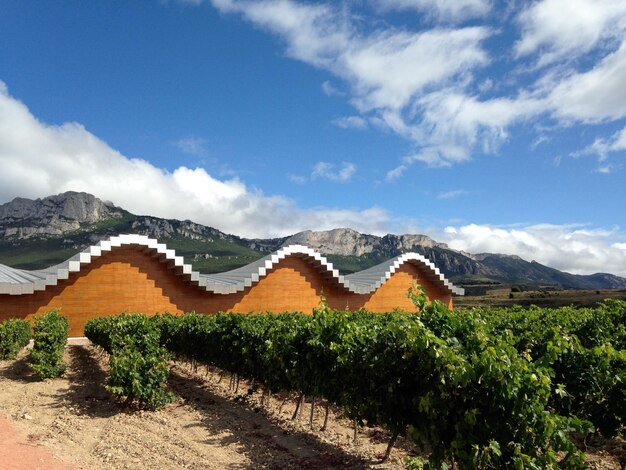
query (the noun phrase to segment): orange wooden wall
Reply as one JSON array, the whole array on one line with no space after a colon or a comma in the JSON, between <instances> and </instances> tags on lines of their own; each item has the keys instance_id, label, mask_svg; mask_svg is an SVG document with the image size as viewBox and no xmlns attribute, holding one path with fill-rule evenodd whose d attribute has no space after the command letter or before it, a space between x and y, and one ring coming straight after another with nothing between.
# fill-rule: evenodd
<instances>
[{"instance_id":1,"label":"orange wooden wall","mask_svg":"<svg viewBox=\"0 0 626 470\"><path fill-rule=\"evenodd\" d=\"M324 295L331 308L356 310L362 308L377 312L389 311L395 308L413 311L414 307L405 294L414 280L423 285L430 300L438 299L452 307L452 298L450 293L426 280L414 265L404 264L382 287L370 294L354 294L336 286L332 280L326 280L309 262L297 257L290 257L284 260L257 283L241 292L226 295L210 293L192 284L146 252L130 247L121 247L96 259L77 273L71 273L70 278L39 292L18 296L0 295L0 320L14 317L30 319L36 315L57 307L70 319L70 336L82 336L85 322L95 316L113 315L123 312L139 312L149 314L161 312L180 313L194 311L203 313L268 311L277 312L293 311L312 312Z\"/></svg>"}]
</instances>

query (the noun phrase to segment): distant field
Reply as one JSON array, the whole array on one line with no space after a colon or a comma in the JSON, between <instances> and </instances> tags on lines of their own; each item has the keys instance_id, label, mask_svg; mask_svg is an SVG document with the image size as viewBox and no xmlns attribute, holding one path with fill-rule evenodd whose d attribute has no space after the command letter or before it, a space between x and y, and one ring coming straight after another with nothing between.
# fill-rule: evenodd
<instances>
[{"instance_id":1,"label":"distant field","mask_svg":"<svg viewBox=\"0 0 626 470\"><path fill-rule=\"evenodd\" d=\"M513 292L508 288L493 288L484 295L476 296L459 296L454 298L454 304L456 308L486 307L486 306L503 307L517 305L527 306L536 305L540 307L559 307L564 306L591 307L608 298L626 300L626 289L584 290L529 291L521 292Z\"/></svg>"}]
</instances>

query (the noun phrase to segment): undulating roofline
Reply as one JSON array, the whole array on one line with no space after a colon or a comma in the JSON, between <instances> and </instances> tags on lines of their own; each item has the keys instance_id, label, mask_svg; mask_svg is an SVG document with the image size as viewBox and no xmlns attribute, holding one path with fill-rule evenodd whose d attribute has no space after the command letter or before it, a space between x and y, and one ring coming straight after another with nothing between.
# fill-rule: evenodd
<instances>
[{"instance_id":1,"label":"undulating roofline","mask_svg":"<svg viewBox=\"0 0 626 470\"><path fill-rule=\"evenodd\" d=\"M340 274L324 256L312 249L301 245L289 245L259 260L242 267L227 272L212 274L201 274L185 263L182 256L177 256L174 250L159 242L144 235L124 234L110 238L91 246L62 263L42 270L28 271L0 265L0 294L23 295L45 290L49 286L57 285L59 280L69 279L70 273L80 272L82 267L90 264L92 259L121 246L135 246L143 249L164 262L177 274L207 291L218 294L229 294L239 292L257 282L283 260L288 257L299 257L311 264L325 277L340 288L356 294L368 294L378 289L405 263L414 264L426 278L453 294L464 295L464 289L454 286L445 277L433 263L418 253L406 253L365 270L345 276Z\"/></svg>"}]
</instances>

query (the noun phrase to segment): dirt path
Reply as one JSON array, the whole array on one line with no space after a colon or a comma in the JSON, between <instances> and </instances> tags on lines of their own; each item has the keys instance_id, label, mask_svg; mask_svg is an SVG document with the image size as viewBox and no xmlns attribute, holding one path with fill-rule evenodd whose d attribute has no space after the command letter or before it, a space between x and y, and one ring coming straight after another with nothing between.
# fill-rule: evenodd
<instances>
[{"instance_id":1,"label":"dirt path","mask_svg":"<svg viewBox=\"0 0 626 470\"><path fill-rule=\"evenodd\" d=\"M319 469L334 468L403 468L402 459L407 453L399 449L388 464L377 466L378 456L384 451L386 436L375 430L361 432L360 443L352 443L352 430L347 423L334 420L326 433L308 431L309 404L299 423L289 420L294 408L290 401L278 414L279 400L274 398L269 410L259 406L260 393L248 400L229 392L227 378L218 384L216 375L211 374L208 379L191 373L181 366L173 366L169 385L181 399L156 413L126 410L110 397L104 386L107 375L106 361L91 347L71 344L66 348L67 371L64 378L44 381L37 380L30 371L24 355L14 361L0 361L0 414L10 419L27 435L29 443L44 445L67 462L82 468L101 469L134 468L138 469L171 468L277 468ZM323 420L321 406L315 416L318 430ZM26 464L23 468L37 468ZM246 389L242 383L240 392Z\"/></svg>"},{"instance_id":2,"label":"dirt path","mask_svg":"<svg viewBox=\"0 0 626 470\"><path fill-rule=\"evenodd\" d=\"M34 435L28 435L24 432L20 430L10 421L0 416L0 459L1 465L4 470L18 470L26 468L36 470L69 470L76 469L77 467L64 461L46 448L32 443L38 437Z\"/></svg>"},{"instance_id":3,"label":"dirt path","mask_svg":"<svg viewBox=\"0 0 626 470\"><path fill-rule=\"evenodd\" d=\"M308 427L309 403L298 421L290 420L295 407L291 399L281 408L281 397L273 397L269 407L260 405L261 394L245 395L249 384L241 382L238 395L229 389L228 375L219 382L219 376L202 368L194 373L181 364L173 365L169 385L180 399L157 412L130 411L115 401L105 389L108 368L105 360L93 347L73 344L66 347L65 358L68 368L64 378L44 381L37 380L28 367L25 351L16 361L0 361L0 468L5 469L87 469L104 470L127 469L246 469L250 468L285 469L400 469L407 454L415 449L407 442L400 439L389 461L383 465L379 463L389 435L377 428L361 429L358 442L354 444L352 424L331 414L328 430L319 432L324 419L322 406L318 407L314 416L315 431ZM623 440L614 440L588 452L591 469L620 469L620 459L626 457L626 445Z\"/></svg>"}]
</instances>

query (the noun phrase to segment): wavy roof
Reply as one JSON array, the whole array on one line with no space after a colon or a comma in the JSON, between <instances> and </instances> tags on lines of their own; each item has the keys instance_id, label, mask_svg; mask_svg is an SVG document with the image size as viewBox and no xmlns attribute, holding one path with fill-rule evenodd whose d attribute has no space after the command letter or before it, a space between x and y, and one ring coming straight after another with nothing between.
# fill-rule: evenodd
<instances>
[{"instance_id":1,"label":"wavy roof","mask_svg":"<svg viewBox=\"0 0 626 470\"><path fill-rule=\"evenodd\" d=\"M406 253L363 271L344 276L321 254L305 246L293 245L285 247L259 260L237 269L221 273L211 274L201 274L185 263L182 256L177 256L174 250L159 242L146 236L130 234L112 237L88 248L60 264L41 270L30 271L13 268L0 264L0 294L23 295L45 290L48 286L57 285L59 280L68 279L71 273L80 271L91 263L93 259L122 246L134 246L149 252L163 262L167 262L169 268L206 291L218 294L229 294L239 292L257 282L287 257L299 257L311 264L330 282L347 291L358 294L366 294L375 291L387 281L404 263L414 264L425 277L435 284L454 294L463 295L465 291L449 282L434 264L420 254L414 253Z\"/></svg>"}]
</instances>

